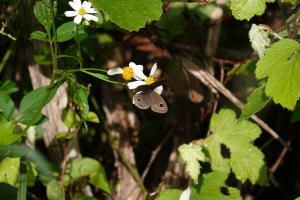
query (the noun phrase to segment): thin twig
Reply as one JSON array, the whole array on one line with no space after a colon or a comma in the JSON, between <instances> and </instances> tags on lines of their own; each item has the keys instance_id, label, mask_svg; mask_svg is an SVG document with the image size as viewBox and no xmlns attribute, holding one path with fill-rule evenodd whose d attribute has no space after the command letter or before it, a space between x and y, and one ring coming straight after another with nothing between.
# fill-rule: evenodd
<instances>
[{"instance_id":1,"label":"thin twig","mask_svg":"<svg viewBox=\"0 0 300 200\"><path fill-rule=\"evenodd\" d=\"M231 101L234 105L240 109L244 108L244 104L236 97L221 83L217 80L209 73L200 68L193 62L189 59L185 57L181 56L180 58L183 63L184 67L192 74L204 84L208 87L218 91L221 93ZM280 142L283 146L288 147L288 145L273 129L268 126L265 122L255 115L252 115L251 118L254 121L273 137Z\"/></svg>"},{"instance_id":2,"label":"thin twig","mask_svg":"<svg viewBox=\"0 0 300 200\"><path fill-rule=\"evenodd\" d=\"M287 142L287 143L289 146L287 147L285 146L280 153L277 159L270 169L269 172L272 174L276 173L275 172L278 168L283 160L289 149L290 144L291 146L292 141L296 135L296 132L292 132L292 133L289 138Z\"/></svg>"},{"instance_id":3,"label":"thin twig","mask_svg":"<svg viewBox=\"0 0 300 200\"><path fill-rule=\"evenodd\" d=\"M0 30L0 34L9 38L14 41L16 41L16 38L14 37L10 34L5 32L5 28L7 27L6 21L5 23L3 22L2 22L2 26Z\"/></svg>"},{"instance_id":4,"label":"thin twig","mask_svg":"<svg viewBox=\"0 0 300 200\"><path fill-rule=\"evenodd\" d=\"M68 160L68 149L67 144L64 144L64 156L61 166L60 184L61 190L62 199L65 199L65 195L64 180L65 171Z\"/></svg>"},{"instance_id":5,"label":"thin twig","mask_svg":"<svg viewBox=\"0 0 300 200\"><path fill-rule=\"evenodd\" d=\"M152 151L151 156L144 171L143 172L141 177L143 181L146 177L150 169L158 154L163 146L167 141L171 135L173 131L173 128L172 128L165 137L160 144L156 147L154 151Z\"/></svg>"}]
</instances>

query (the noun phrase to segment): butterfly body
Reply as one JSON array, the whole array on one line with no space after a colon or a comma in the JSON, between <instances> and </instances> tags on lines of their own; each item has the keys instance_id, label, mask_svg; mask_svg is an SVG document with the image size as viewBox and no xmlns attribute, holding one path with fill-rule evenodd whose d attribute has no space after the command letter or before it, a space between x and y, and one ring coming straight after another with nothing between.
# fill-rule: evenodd
<instances>
[{"instance_id":1,"label":"butterfly body","mask_svg":"<svg viewBox=\"0 0 300 200\"><path fill-rule=\"evenodd\" d=\"M161 80L163 81L158 81L152 84L148 85L143 85L136 88L136 92L133 97L133 104L137 106L138 108L143 109L149 109L149 108L153 111L157 113L163 114L167 112L168 111L168 107L165 101L159 94L152 90L155 88L161 85L165 81Z\"/></svg>"}]
</instances>

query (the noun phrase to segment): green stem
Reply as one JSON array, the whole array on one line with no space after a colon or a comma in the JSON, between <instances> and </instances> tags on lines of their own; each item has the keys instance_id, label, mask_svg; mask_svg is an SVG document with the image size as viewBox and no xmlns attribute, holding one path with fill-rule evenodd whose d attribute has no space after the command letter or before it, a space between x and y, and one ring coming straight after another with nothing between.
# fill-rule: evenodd
<instances>
[{"instance_id":1,"label":"green stem","mask_svg":"<svg viewBox=\"0 0 300 200\"><path fill-rule=\"evenodd\" d=\"M3 58L1 62L0 63L0 74L4 68L4 67L8 61L12 53L13 49L15 45L13 44L12 44L5 53Z\"/></svg>"},{"instance_id":2,"label":"green stem","mask_svg":"<svg viewBox=\"0 0 300 200\"><path fill-rule=\"evenodd\" d=\"M83 59L81 49L80 40L76 38L75 37L75 41L77 45L77 51L78 49L77 54L79 58L80 62L81 63L82 63L83 63ZM76 27L77 35L78 37L78 24ZM80 68L82 68L82 64L81 64L80 65Z\"/></svg>"},{"instance_id":3,"label":"green stem","mask_svg":"<svg viewBox=\"0 0 300 200\"><path fill-rule=\"evenodd\" d=\"M73 73L71 72L75 72L90 71L96 71L107 72L107 70L105 69L89 68L82 68L80 69L75 69L61 70L63 71Z\"/></svg>"},{"instance_id":4,"label":"green stem","mask_svg":"<svg viewBox=\"0 0 300 200\"><path fill-rule=\"evenodd\" d=\"M50 30L46 30L47 32L48 40L50 48L51 55L52 61L53 70L50 84L51 86L54 82L54 77L56 76L54 76L56 68L55 69L55 64L53 64L57 62L57 57L56 59L55 53L53 48L53 44L51 35Z\"/></svg>"},{"instance_id":5,"label":"green stem","mask_svg":"<svg viewBox=\"0 0 300 200\"><path fill-rule=\"evenodd\" d=\"M21 157L20 160L20 168L19 181L18 193L17 200L26 200L27 190L27 162L25 158L23 157Z\"/></svg>"},{"instance_id":6,"label":"green stem","mask_svg":"<svg viewBox=\"0 0 300 200\"><path fill-rule=\"evenodd\" d=\"M53 1L51 0L50 3L51 3L50 10L51 8L52 22L52 27L54 39L54 56L53 71L55 72L57 69L57 37L56 28L54 20L55 19L54 14L53 5Z\"/></svg>"}]
</instances>

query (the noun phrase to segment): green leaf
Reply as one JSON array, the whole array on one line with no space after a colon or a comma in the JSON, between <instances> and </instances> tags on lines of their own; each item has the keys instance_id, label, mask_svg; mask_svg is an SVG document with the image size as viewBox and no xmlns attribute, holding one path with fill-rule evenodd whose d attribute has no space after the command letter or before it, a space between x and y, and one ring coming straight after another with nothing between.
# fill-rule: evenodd
<instances>
[{"instance_id":1,"label":"green leaf","mask_svg":"<svg viewBox=\"0 0 300 200\"><path fill-rule=\"evenodd\" d=\"M242 108L242 112L240 118L245 119L249 118L252 115L264 108L267 103L269 102L270 98L266 96L265 91L265 85L263 84L257 88L249 95L247 99L247 103L243 109Z\"/></svg>"},{"instance_id":2,"label":"green leaf","mask_svg":"<svg viewBox=\"0 0 300 200\"><path fill-rule=\"evenodd\" d=\"M4 92L5 94L9 95L18 91L18 88L15 83L9 80L2 80L4 81L0 81L0 91Z\"/></svg>"},{"instance_id":3,"label":"green leaf","mask_svg":"<svg viewBox=\"0 0 300 200\"><path fill-rule=\"evenodd\" d=\"M86 121L96 123L100 123L100 121L96 113L90 111L89 113L88 111L88 117Z\"/></svg>"},{"instance_id":4,"label":"green leaf","mask_svg":"<svg viewBox=\"0 0 300 200\"><path fill-rule=\"evenodd\" d=\"M72 22L67 22L61 25L57 28L57 42L64 42L70 40L80 34L84 34L84 29L82 25L78 25L71 21Z\"/></svg>"},{"instance_id":5,"label":"green leaf","mask_svg":"<svg viewBox=\"0 0 300 200\"><path fill-rule=\"evenodd\" d=\"M56 180L54 179L48 183L46 187L47 189L47 196L48 200L57 200L61 199L61 192L60 183Z\"/></svg>"},{"instance_id":6,"label":"green leaf","mask_svg":"<svg viewBox=\"0 0 300 200\"><path fill-rule=\"evenodd\" d=\"M130 31L136 31L145 26L146 22L153 20L158 20L162 13L162 2L159 0L115 0L111 1L103 0L91 0L94 7L102 11L108 15L112 22L116 23L119 26Z\"/></svg>"},{"instance_id":7,"label":"green leaf","mask_svg":"<svg viewBox=\"0 0 300 200\"><path fill-rule=\"evenodd\" d=\"M298 197L294 200L300 200L300 197Z\"/></svg>"},{"instance_id":8,"label":"green leaf","mask_svg":"<svg viewBox=\"0 0 300 200\"><path fill-rule=\"evenodd\" d=\"M258 61L256 71L256 75L258 79L268 78L265 91L267 96L272 97L275 103L278 103L290 110L294 109L295 106L300 94L300 43L294 40L290 39L283 39L278 42L274 43L271 47L266 50L265 56Z\"/></svg>"},{"instance_id":9,"label":"green leaf","mask_svg":"<svg viewBox=\"0 0 300 200\"><path fill-rule=\"evenodd\" d=\"M47 41L48 40L47 35L45 32L39 31L35 31L31 33L30 38L33 39L43 41Z\"/></svg>"},{"instance_id":10,"label":"green leaf","mask_svg":"<svg viewBox=\"0 0 300 200\"><path fill-rule=\"evenodd\" d=\"M266 2L272 2L275 0L231 0L230 7L230 8L232 11L234 17L239 20L248 20L254 16L255 15L262 15L264 12L266 8Z\"/></svg>"},{"instance_id":11,"label":"green leaf","mask_svg":"<svg viewBox=\"0 0 300 200\"><path fill-rule=\"evenodd\" d=\"M62 115L62 119L65 125L69 128L75 128L73 129L79 128L81 124L81 120L80 117L76 112L69 108L65 108L64 110L63 108Z\"/></svg>"},{"instance_id":12,"label":"green leaf","mask_svg":"<svg viewBox=\"0 0 300 200\"><path fill-rule=\"evenodd\" d=\"M167 189L161 192L160 193L158 198L155 199L157 200L177 200L179 199L182 192L182 190L174 189Z\"/></svg>"},{"instance_id":13,"label":"green leaf","mask_svg":"<svg viewBox=\"0 0 300 200\"><path fill-rule=\"evenodd\" d=\"M264 29L259 26L255 25L257 24L252 24L251 28L249 32L249 37L251 44L252 48L258 53L259 57L263 57L265 51L265 47L270 45L270 39L268 36L268 32Z\"/></svg>"},{"instance_id":14,"label":"green leaf","mask_svg":"<svg viewBox=\"0 0 300 200\"><path fill-rule=\"evenodd\" d=\"M213 172L203 175L199 180L199 184L195 185L192 185L191 189L191 193L190 200L242 200L242 198L238 189L225 185L225 182L228 176L229 175L225 172L213 171ZM221 192L224 191L224 193Z\"/></svg>"},{"instance_id":15,"label":"green leaf","mask_svg":"<svg viewBox=\"0 0 300 200\"><path fill-rule=\"evenodd\" d=\"M111 194L111 192L110 187L106 178L105 171L101 164L96 160L91 158L77 158L70 163L68 167L70 168L70 174L73 179L78 179L82 177L89 176L89 182L94 185L94 186L99 188L105 192L109 194Z\"/></svg>"},{"instance_id":16,"label":"green leaf","mask_svg":"<svg viewBox=\"0 0 300 200\"><path fill-rule=\"evenodd\" d=\"M26 95L21 101L20 106L20 112L17 121L23 123L27 125L36 125L38 118L39 120L41 116L41 112L44 106L46 106L52 99L55 95L57 90L62 83L63 82L57 82L52 86L48 86L39 88L32 91L27 94Z\"/></svg>"},{"instance_id":17,"label":"green leaf","mask_svg":"<svg viewBox=\"0 0 300 200\"><path fill-rule=\"evenodd\" d=\"M52 170L48 161L39 152L28 147L23 145L0 145L0 157L8 156L11 157L23 157L35 164L37 170L39 175L40 180L44 183L48 183L49 181L53 179Z\"/></svg>"},{"instance_id":18,"label":"green leaf","mask_svg":"<svg viewBox=\"0 0 300 200\"><path fill-rule=\"evenodd\" d=\"M200 173L200 166L201 168L199 161L205 161L205 154L203 153L202 146L199 144L195 144L189 143L191 144L185 144L181 145L178 149L180 157L186 166L186 170L189 175L194 181L196 183L198 182L198 178Z\"/></svg>"},{"instance_id":19,"label":"green leaf","mask_svg":"<svg viewBox=\"0 0 300 200\"><path fill-rule=\"evenodd\" d=\"M4 145L11 144L17 141L21 136L21 134L15 133L15 129L16 125L15 122L11 121L8 121L4 118L0 116L0 145Z\"/></svg>"},{"instance_id":20,"label":"green leaf","mask_svg":"<svg viewBox=\"0 0 300 200\"><path fill-rule=\"evenodd\" d=\"M0 182L3 182L15 187L17 186L19 173L20 165L20 158L11 158L7 157L3 159L0 164Z\"/></svg>"},{"instance_id":21,"label":"green leaf","mask_svg":"<svg viewBox=\"0 0 300 200\"><path fill-rule=\"evenodd\" d=\"M69 92L71 96L73 101L78 108L80 112L80 115L83 121L87 121L86 120L88 117L89 108L88 99L88 95L89 93L88 88L87 88L82 85L78 83L73 80L70 80L69 83Z\"/></svg>"},{"instance_id":22,"label":"green leaf","mask_svg":"<svg viewBox=\"0 0 300 200\"><path fill-rule=\"evenodd\" d=\"M74 198L74 200L98 200L98 199L94 197L86 196L84 194L80 193L75 193Z\"/></svg>"},{"instance_id":23,"label":"green leaf","mask_svg":"<svg viewBox=\"0 0 300 200\"><path fill-rule=\"evenodd\" d=\"M250 73L254 73L256 66L256 61L249 59L246 60L246 61L240 64L235 64L233 68L230 69L230 71L228 71L227 76L233 76L242 75L246 75Z\"/></svg>"},{"instance_id":24,"label":"green leaf","mask_svg":"<svg viewBox=\"0 0 300 200\"><path fill-rule=\"evenodd\" d=\"M37 1L34 6L34 10L33 10L35 17L38 21L40 24L44 26L46 30L50 30L50 29L52 25L52 18L50 6L41 1Z\"/></svg>"},{"instance_id":25,"label":"green leaf","mask_svg":"<svg viewBox=\"0 0 300 200\"><path fill-rule=\"evenodd\" d=\"M212 116L210 126L213 134L206 138L206 142L211 164L213 170L222 171L229 173L231 168L237 179L244 182L248 179L254 184L257 183L261 185L267 185L267 171L265 166L263 153L251 143L258 138L261 132L260 128L256 125L246 120L237 120L235 114L232 110L221 110L219 113Z\"/></svg>"},{"instance_id":26,"label":"green leaf","mask_svg":"<svg viewBox=\"0 0 300 200\"><path fill-rule=\"evenodd\" d=\"M15 106L13 101L12 100L8 95L1 91L0 92L0 114L4 114L3 115L7 120L11 120L12 118L12 116L15 110Z\"/></svg>"}]
</instances>

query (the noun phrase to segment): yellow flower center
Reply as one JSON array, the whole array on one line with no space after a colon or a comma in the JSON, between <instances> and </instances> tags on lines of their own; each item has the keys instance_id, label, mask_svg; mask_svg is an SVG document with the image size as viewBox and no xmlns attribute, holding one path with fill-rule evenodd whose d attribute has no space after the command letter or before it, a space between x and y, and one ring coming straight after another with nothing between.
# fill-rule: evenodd
<instances>
[{"instance_id":1,"label":"yellow flower center","mask_svg":"<svg viewBox=\"0 0 300 200\"><path fill-rule=\"evenodd\" d=\"M82 15L86 14L87 13L85 9L84 8L80 8L79 10L79 14Z\"/></svg>"},{"instance_id":2,"label":"yellow flower center","mask_svg":"<svg viewBox=\"0 0 300 200\"><path fill-rule=\"evenodd\" d=\"M155 82L156 81L154 77L152 76L148 76L146 80L144 81L149 85Z\"/></svg>"},{"instance_id":3,"label":"yellow flower center","mask_svg":"<svg viewBox=\"0 0 300 200\"><path fill-rule=\"evenodd\" d=\"M133 69L129 67L124 67L123 70L122 77L126 80L131 80L133 77L133 73L134 75Z\"/></svg>"}]
</instances>

